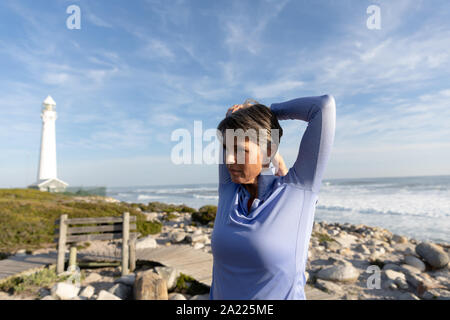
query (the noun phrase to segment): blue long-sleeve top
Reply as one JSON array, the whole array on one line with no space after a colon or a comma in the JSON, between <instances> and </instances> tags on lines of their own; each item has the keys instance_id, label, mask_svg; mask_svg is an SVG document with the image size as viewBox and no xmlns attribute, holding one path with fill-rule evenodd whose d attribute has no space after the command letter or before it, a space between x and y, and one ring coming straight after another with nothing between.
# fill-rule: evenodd
<instances>
[{"instance_id":1,"label":"blue long-sleeve top","mask_svg":"<svg viewBox=\"0 0 450 320\"><path fill-rule=\"evenodd\" d=\"M211 241L211 246L213 257L213 270L210 299L257 299L264 300L305 299L304 287L306 282L305 269L316 204L325 168L328 161L334 140L336 109L334 97L330 95L296 98L280 103L272 103L270 108L279 120L293 119L307 121L308 125L302 137L296 161L285 176L279 177L266 170L258 176L258 197L254 199L249 212L246 205L250 198L250 194L244 186L233 182L225 162L226 149L222 148L222 161L219 165L219 201Z\"/></svg>"}]
</instances>

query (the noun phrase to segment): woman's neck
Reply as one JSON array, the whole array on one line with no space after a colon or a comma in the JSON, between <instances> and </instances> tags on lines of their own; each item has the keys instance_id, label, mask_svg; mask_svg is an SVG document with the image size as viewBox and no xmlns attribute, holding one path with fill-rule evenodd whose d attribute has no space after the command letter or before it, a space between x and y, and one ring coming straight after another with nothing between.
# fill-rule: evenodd
<instances>
[{"instance_id":1,"label":"woman's neck","mask_svg":"<svg viewBox=\"0 0 450 320\"><path fill-rule=\"evenodd\" d=\"M250 194L252 198L257 198L258 194L258 179L256 178L254 183L244 184L243 184L244 186Z\"/></svg>"}]
</instances>

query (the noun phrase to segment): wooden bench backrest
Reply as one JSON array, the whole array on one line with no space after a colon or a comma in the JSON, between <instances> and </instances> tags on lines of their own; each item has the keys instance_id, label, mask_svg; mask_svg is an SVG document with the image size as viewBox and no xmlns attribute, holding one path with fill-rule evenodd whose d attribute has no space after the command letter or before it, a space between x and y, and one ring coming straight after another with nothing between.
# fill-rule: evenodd
<instances>
[{"instance_id":1,"label":"wooden bench backrest","mask_svg":"<svg viewBox=\"0 0 450 320\"><path fill-rule=\"evenodd\" d=\"M74 243L86 241L103 240L122 239L123 235L123 217L100 217L96 218L77 218L65 219L64 222L67 227L65 243ZM130 223L129 228L130 231L129 236L130 239L137 238L138 234L137 232L131 232L132 230L136 230L136 216L129 216ZM55 236L54 241L58 243L60 230L58 227L55 231ZM61 219L57 219L54 224L61 225ZM96 226L82 226L87 224L93 224Z\"/></svg>"}]
</instances>

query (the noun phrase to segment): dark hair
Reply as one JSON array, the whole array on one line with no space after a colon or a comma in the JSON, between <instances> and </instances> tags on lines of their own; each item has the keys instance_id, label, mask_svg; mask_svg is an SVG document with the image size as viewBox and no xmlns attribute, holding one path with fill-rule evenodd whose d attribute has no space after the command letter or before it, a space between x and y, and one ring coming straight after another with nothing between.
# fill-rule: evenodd
<instances>
[{"instance_id":1,"label":"dark hair","mask_svg":"<svg viewBox=\"0 0 450 320\"><path fill-rule=\"evenodd\" d=\"M256 130L257 140L259 144L259 129L266 130L268 144L269 143L275 144L277 149L284 130L281 127L275 114L267 106L258 103L245 108L239 109L223 119L218 125L217 129L225 138L226 129L235 129L233 130L242 129L245 133L250 129ZM272 132L274 129L278 129L278 137L277 141L272 141ZM272 156L276 153L273 151Z\"/></svg>"}]
</instances>

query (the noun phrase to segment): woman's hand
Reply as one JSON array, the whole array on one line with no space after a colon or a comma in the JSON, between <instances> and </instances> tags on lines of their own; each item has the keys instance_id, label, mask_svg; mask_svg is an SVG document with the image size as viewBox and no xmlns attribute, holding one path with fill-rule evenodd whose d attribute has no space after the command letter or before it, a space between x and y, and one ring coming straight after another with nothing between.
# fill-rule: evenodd
<instances>
[{"instance_id":1,"label":"woman's hand","mask_svg":"<svg viewBox=\"0 0 450 320\"><path fill-rule=\"evenodd\" d=\"M288 170L284 161L284 160L281 155L277 152L272 160L273 163L277 170L275 174L277 176L285 176L288 172Z\"/></svg>"}]
</instances>

